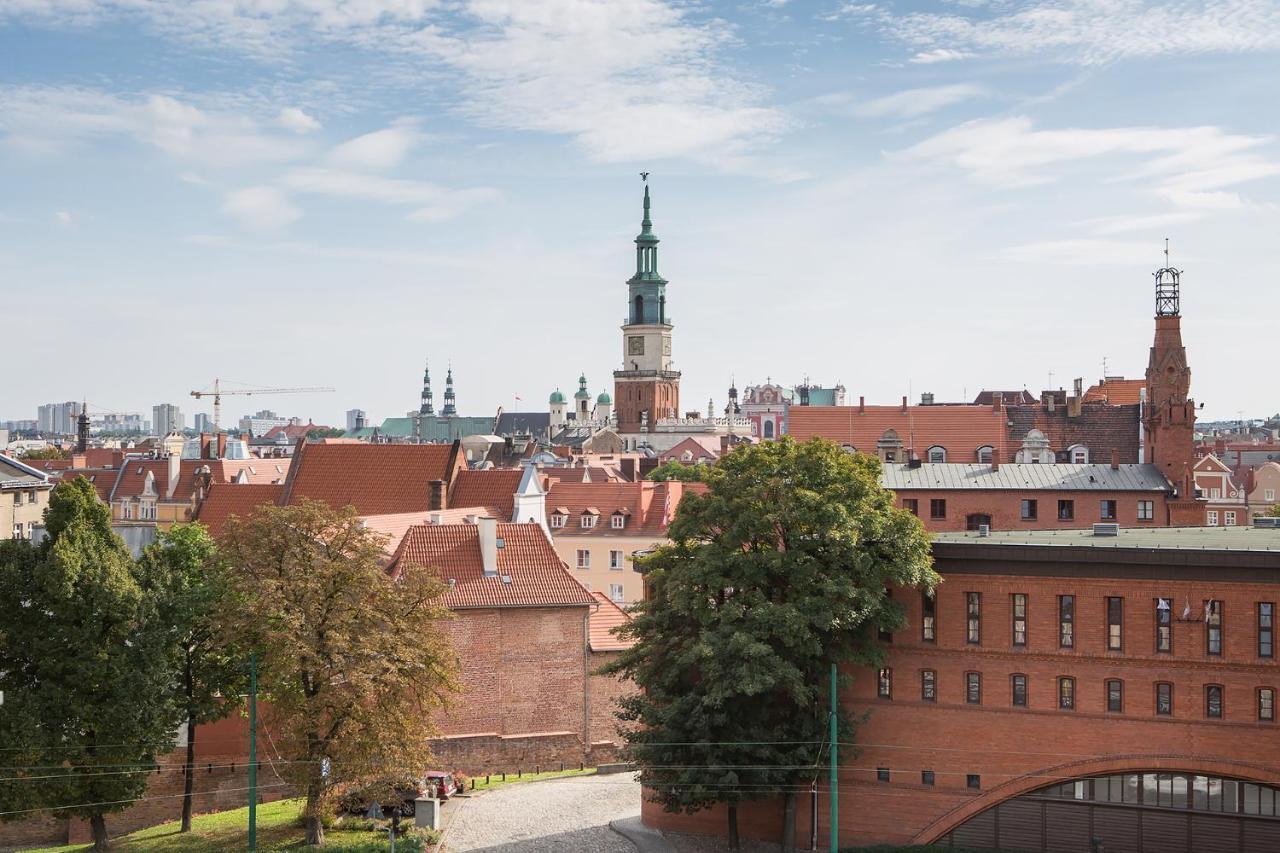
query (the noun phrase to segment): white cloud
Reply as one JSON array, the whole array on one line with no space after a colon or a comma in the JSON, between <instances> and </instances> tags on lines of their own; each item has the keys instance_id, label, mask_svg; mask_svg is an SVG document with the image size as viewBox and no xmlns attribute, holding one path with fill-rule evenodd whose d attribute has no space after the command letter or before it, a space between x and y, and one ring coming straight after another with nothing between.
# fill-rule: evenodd
<instances>
[{"instance_id":1,"label":"white cloud","mask_svg":"<svg viewBox=\"0 0 1280 853\"><path fill-rule=\"evenodd\" d=\"M1030 243L1006 248L996 254L996 259L1041 264L1110 267L1141 267L1150 264L1154 255L1152 241L1125 241L1082 238Z\"/></svg>"},{"instance_id":2,"label":"white cloud","mask_svg":"<svg viewBox=\"0 0 1280 853\"><path fill-rule=\"evenodd\" d=\"M281 110L276 119L276 125L297 133L309 133L320 129L321 125L319 121L299 108L293 107L286 107Z\"/></svg>"},{"instance_id":3,"label":"white cloud","mask_svg":"<svg viewBox=\"0 0 1280 853\"><path fill-rule=\"evenodd\" d=\"M1177 3L1160 0L1015 0L999 4L960 4L984 6L959 13L917 12L898 14L879 9L877 23L884 33L917 51L912 62L943 61L969 55L990 56L1027 56L1090 66L1126 58L1217 53L1241 53L1280 50L1280 20L1274 0L1181 0Z\"/></svg>"},{"instance_id":4,"label":"white cloud","mask_svg":"<svg viewBox=\"0 0 1280 853\"><path fill-rule=\"evenodd\" d=\"M282 191L268 186L256 186L233 191L226 195L222 209L224 213L237 219L242 225L251 230L264 231L276 230L290 224L300 218L302 213Z\"/></svg>"},{"instance_id":5,"label":"white cloud","mask_svg":"<svg viewBox=\"0 0 1280 853\"><path fill-rule=\"evenodd\" d=\"M913 64L933 64L970 58L973 54L963 51L947 48L936 48L929 50L921 51L912 56L908 61Z\"/></svg>"},{"instance_id":6,"label":"white cloud","mask_svg":"<svg viewBox=\"0 0 1280 853\"><path fill-rule=\"evenodd\" d=\"M1204 211L1179 211L1177 212L1144 215L1100 217L1084 221L1083 225L1094 233L1102 235L1120 234L1145 231L1160 231L1171 226L1183 225L1202 219L1208 214Z\"/></svg>"},{"instance_id":7,"label":"white cloud","mask_svg":"<svg viewBox=\"0 0 1280 853\"><path fill-rule=\"evenodd\" d=\"M496 201L502 197L498 190L486 187L454 189L423 181L391 178L376 175L319 168L294 169L283 177L281 182L288 189L295 192L365 200L389 204L414 206L418 208L407 216L412 220L436 222L451 219L466 210Z\"/></svg>"},{"instance_id":8,"label":"white cloud","mask_svg":"<svg viewBox=\"0 0 1280 853\"><path fill-rule=\"evenodd\" d=\"M53 216L55 223L61 226L70 226L73 222L73 215L69 212L64 210L62 211L57 211Z\"/></svg>"},{"instance_id":9,"label":"white cloud","mask_svg":"<svg viewBox=\"0 0 1280 853\"><path fill-rule=\"evenodd\" d=\"M335 165L362 169L385 170L399 166L422 136L410 122L401 122L394 126L362 135L336 146L329 156L329 161Z\"/></svg>"},{"instance_id":10,"label":"white cloud","mask_svg":"<svg viewBox=\"0 0 1280 853\"><path fill-rule=\"evenodd\" d=\"M985 96L986 90L974 84L951 84L946 85L905 90L858 104L853 109L854 114L865 117L915 118L964 101Z\"/></svg>"}]
</instances>

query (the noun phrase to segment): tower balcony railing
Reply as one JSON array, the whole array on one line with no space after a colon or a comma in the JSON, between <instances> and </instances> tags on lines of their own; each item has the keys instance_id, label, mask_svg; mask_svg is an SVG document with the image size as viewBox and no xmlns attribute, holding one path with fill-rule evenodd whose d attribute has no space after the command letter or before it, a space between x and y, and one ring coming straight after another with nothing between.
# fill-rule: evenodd
<instances>
[{"instance_id":1,"label":"tower balcony railing","mask_svg":"<svg viewBox=\"0 0 1280 853\"><path fill-rule=\"evenodd\" d=\"M667 380L679 380L682 374L678 371L670 370L661 370L657 371L645 370L633 370L625 369L623 370L616 370L612 373L615 379L638 378L643 378L648 379L655 378Z\"/></svg>"},{"instance_id":2,"label":"tower balcony railing","mask_svg":"<svg viewBox=\"0 0 1280 853\"><path fill-rule=\"evenodd\" d=\"M632 320L630 316L623 318L623 325L643 325L662 326L669 327L673 326L674 320L671 316L667 315L660 321L648 321L636 322Z\"/></svg>"}]
</instances>

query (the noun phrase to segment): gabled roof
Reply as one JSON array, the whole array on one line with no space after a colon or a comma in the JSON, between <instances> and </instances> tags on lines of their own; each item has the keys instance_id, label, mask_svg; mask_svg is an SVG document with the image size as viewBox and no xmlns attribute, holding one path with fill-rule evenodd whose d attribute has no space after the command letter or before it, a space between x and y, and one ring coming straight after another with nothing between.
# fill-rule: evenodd
<instances>
[{"instance_id":1,"label":"gabled roof","mask_svg":"<svg viewBox=\"0 0 1280 853\"><path fill-rule=\"evenodd\" d=\"M620 638L612 631L631 620L630 616L607 596L597 590L591 593L598 605L589 617L589 646L592 652L619 651L630 649L634 644L634 640Z\"/></svg>"},{"instance_id":2,"label":"gabled roof","mask_svg":"<svg viewBox=\"0 0 1280 853\"><path fill-rule=\"evenodd\" d=\"M685 451L692 453L690 461L694 462L704 459L715 461L721 454L720 440L718 436L706 437L698 437L690 436L682 440L667 450L662 452L658 456L658 461L663 462L670 460L683 461L682 457Z\"/></svg>"},{"instance_id":3,"label":"gabled roof","mask_svg":"<svg viewBox=\"0 0 1280 853\"><path fill-rule=\"evenodd\" d=\"M497 577L484 577L478 526L469 524L422 525L411 527L405 535L392 561L392 571L401 571L411 566L420 566L438 570L441 579L448 583L452 580L452 588L445 594L444 603L452 609L517 607L587 607L594 603L591 594L571 576L540 526L536 524L498 523L496 535L503 545L497 551Z\"/></svg>"},{"instance_id":4,"label":"gabled roof","mask_svg":"<svg viewBox=\"0 0 1280 853\"><path fill-rule=\"evenodd\" d=\"M449 506L486 507L496 509L499 520L511 520L514 512L514 496L521 482L524 471L518 467L513 469L459 470L454 481L449 500Z\"/></svg>"},{"instance_id":5,"label":"gabled roof","mask_svg":"<svg viewBox=\"0 0 1280 853\"><path fill-rule=\"evenodd\" d=\"M95 490L99 499L105 503L109 503L112 490L121 472L120 468L80 468L58 472L57 476L53 478L58 482L67 482L79 476L88 479Z\"/></svg>"},{"instance_id":6,"label":"gabled roof","mask_svg":"<svg viewBox=\"0 0 1280 853\"><path fill-rule=\"evenodd\" d=\"M204 468L208 467L210 483L226 483L243 480L247 483L265 484L282 483L290 471L290 460L282 459L253 459L240 460L224 459L181 459L178 484L171 500L175 502L190 502L199 483L198 473ZM126 458L121 465L119 477L114 486L110 497L112 501L137 497L143 494L148 472L153 476L156 490L161 501L168 501L168 459Z\"/></svg>"},{"instance_id":7,"label":"gabled roof","mask_svg":"<svg viewBox=\"0 0 1280 853\"><path fill-rule=\"evenodd\" d=\"M197 509L194 520L203 523L214 537L220 536L227 519L233 516L245 518L259 506L278 503L283 491L283 484L249 484L217 483L210 486L208 494Z\"/></svg>"},{"instance_id":8,"label":"gabled roof","mask_svg":"<svg viewBox=\"0 0 1280 853\"><path fill-rule=\"evenodd\" d=\"M436 479L451 483L462 464L457 442L449 445L317 444L302 440L292 462L283 500L285 505L296 504L306 498L323 501L338 509L352 504L360 515L375 515L429 510L430 483Z\"/></svg>"},{"instance_id":9,"label":"gabled roof","mask_svg":"<svg viewBox=\"0 0 1280 853\"><path fill-rule=\"evenodd\" d=\"M633 483L625 482L592 483L552 482L546 499L550 515L562 511L569 517L566 526L555 529L555 536L610 536L648 534L663 537L683 495L698 490L690 487L703 485L678 482L659 482L642 481ZM578 520L583 514L604 516L593 527L583 528ZM611 517L620 510L625 517L625 526L620 529L612 528Z\"/></svg>"},{"instance_id":10,"label":"gabled roof","mask_svg":"<svg viewBox=\"0 0 1280 853\"><path fill-rule=\"evenodd\" d=\"M1120 462L1135 463L1139 460L1140 432L1140 405L1117 405L1099 402L1083 402L1079 415L1071 417L1066 406L1056 406L1053 412L1041 405L1008 408L1009 434L1005 457L1012 460L1027 432L1032 429L1038 429L1046 435L1053 450L1063 451L1077 444L1088 448L1093 460L1108 461L1111 449L1118 449Z\"/></svg>"},{"instance_id":11,"label":"gabled roof","mask_svg":"<svg viewBox=\"0 0 1280 853\"><path fill-rule=\"evenodd\" d=\"M366 530L370 530L387 538L385 549L388 556L393 556L408 530L417 525L434 523L447 525L452 524L471 523L470 519L481 517L492 517L492 509L484 507L462 507L439 511L433 511L361 516L360 520Z\"/></svg>"},{"instance_id":12,"label":"gabled roof","mask_svg":"<svg viewBox=\"0 0 1280 853\"><path fill-rule=\"evenodd\" d=\"M550 415L548 411L541 412L503 412L498 418L496 430L497 434L505 436L518 434L533 435L545 432L550 428Z\"/></svg>"},{"instance_id":13,"label":"gabled roof","mask_svg":"<svg viewBox=\"0 0 1280 853\"><path fill-rule=\"evenodd\" d=\"M1000 447L1006 412L991 406L950 405L943 406L897 406L833 407L799 406L791 408L788 417L788 433L798 441L820 436L874 456L879 439L889 430L896 431L904 450L913 446L922 458L929 446L942 445L957 459L976 458L977 448L984 446Z\"/></svg>"},{"instance_id":14,"label":"gabled roof","mask_svg":"<svg viewBox=\"0 0 1280 853\"><path fill-rule=\"evenodd\" d=\"M0 488L21 488L46 487L50 484L48 475L6 455L0 454Z\"/></svg>"},{"instance_id":15,"label":"gabled roof","mask_svg":"<svg viewBox=\"0 0 1280 853\"><path fill-rule=\"evenodd\" d=\"M998 490L1111 491L1166 492L1171 490L1169 483L1154 464L1122 464L1115 470L1108 464L1002 464L996 469L984 464L940 463L923 463L915 467L905 464L885 464L880 482L887 488L897 491L922 490Z\"/></svg>"},{"instance_id":16,"label":"gabled roof","mask_svg":"<svg viewBox=\"0 0 1280 853\"><path fill-rule=\"evenodd\" d=\"M1146 379L1126 379L1119 377L1114 377L1109 379L1104 379L1087 390L1084 395L1084 402L1105 402L1111 405L1132 405L1140 403L1146 384Z\"/></svg>"}]
</instances>

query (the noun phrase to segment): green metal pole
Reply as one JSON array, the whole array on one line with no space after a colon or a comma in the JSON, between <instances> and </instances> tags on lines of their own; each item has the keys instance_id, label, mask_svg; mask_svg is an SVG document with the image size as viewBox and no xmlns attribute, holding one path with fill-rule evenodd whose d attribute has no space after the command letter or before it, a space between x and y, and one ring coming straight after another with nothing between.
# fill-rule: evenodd
<instances>
[{"instance_id":1,"label":"green metal pole","mask_svg":"<svg viewBox=\"0 0 1280 853\"><path fill-rule=\"evenodd\" d=\"M837 853L839 844L838 801L838 736L837 713L838 704L837 677L837 666L832 662L830 677L830 739L831 743L830 756L830 808L829 812L830 834L830 853Z\"/></svg>"},{"instance_id":2,"label":"green metal pole","mask_svg":"<svg viewBox=\"0 0 1280 853\"><path fill-rule=\"evenodd\" d=\"M256 851L256 808L257 786L256 737L256 702L257 680L256 654L250 653L249 721L248 816L248 851Z\"/></svg>"}]
</instances>

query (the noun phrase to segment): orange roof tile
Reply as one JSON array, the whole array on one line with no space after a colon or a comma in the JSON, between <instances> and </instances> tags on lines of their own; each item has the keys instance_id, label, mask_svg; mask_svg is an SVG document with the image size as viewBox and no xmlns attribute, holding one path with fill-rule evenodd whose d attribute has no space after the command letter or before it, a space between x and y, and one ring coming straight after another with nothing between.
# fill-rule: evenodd
<instances>
[{"instance_id":1,"label":"orange roof tile","mask_svg":"<svg viewBox=\"0 0 1280 853\"><path fill-rule=\"evenodd\" d=\"M851 445L857 450L874 455L879 441L888 429L896 432L905 451L913 448L922 459L930 446L941 445L958 461L976 461L976 450L983 446L1001 447L1006 413L990 406L949 405L945 406L908 406L905 412L901 406L831 407L793 406L789 412L788 433L800 442L816 436Z\"/></svg>"},{"instance_id":2,"label":"orange roof tile","mask_svg":"<svg viewBox=\"0 0 1280 853\"><path fill-rule=\"evenodd\" d=\"M469 517L494 517L494 508L482 507L461 507L442 511L420 511L416 512L360 516L364 527L387 538L386 552L390 555L394 554L407 531L414 526L431 523L446 524L465 523Z\"/></svg>"},{"instance_id":3,"label":"orange roof tile","mask_svg":"<svg viewBox=\"0 0 1280 853\"><path fill-rule=\"evenodd\" d=\"M285 491L284 504L295 504L306 498L323 501L339 509L352 504L361 515L375 515L422 511L429 509L430 482L438 479L450 484L463 463L458 450L459 444L390 445L384 444L316 444L304 440L298 445Z\"/></svg>"},{"instance_id":4,"label":"orange roof tile","mask_svg":"<svg viewBox=\"0 0 1280 853\"><path fill-rule=\"evenodd\" d=\"M127 458L121 465L120 476L111 493L111 501L140 496L144 490L148 472L154 477L154 488L160 501L190 502L200 482L199 472L207 466L210 483L227 483L242 477L249 483L267 484L283 482L289 469L289 460L277 460L181 459L178 483L171 500L168 495L168 459L149 459Z\"/></svg>"},{"instance_id":5,"label":"orange roof tile","mask_svg":"<svg viewBox=\"0 0 1280 853\"><path fill-rule=\"evenodd\" d=\"M117 468L79 468L51 474L51 480L59 482L68 481L78 476L82 476L89 480L101 501L109 504L111 492L122 471Z\"/></svg>"},{"instance_id":6,"label":"orange roof tile","mask_svg":"<svg viewBox=\"0 0 1280 853\"><path fill-rule=\"evenodd\" d=\"M1146 386L1146 379L1130 379L1117 378L1108 380L1104 379L1098 384L1090 387L1085 393L1083 398L1085 402L1099 402L1104 401L1114 405L1132 405L1141 402L1143 390Z\"/></svg>"},{"instance_id":7,"label":"orange roof tile","mask_svg":"<svg viewBox=\"0 0 1280 853\"><path fill-rule=\"evenodd\" d=\"M591 594L571 576L540 526L528 523L497 523L497 535L504 545L497 552L497 577L484 577L478 527L470 524L424 525L410 527L392 562L393 572L415 565L436 569L447 583L451 578L454 586L445 594L444 603L451 609L517 607L589 606L595 602ZM510 584L502 580L503 576L510 578Z\"/></svg>"},{"instance_id":8,"label":"orange roof tile","mask_svg":"<svg viewBox=\"0 0 1280 853\"><path fill-rule=\"evenodd\" d=\"M552 482L548 491L547 504L551 513L563 512L569 517L564 527L554 528L556 535L589 536L612 536L650 533L663 537L681 499L689 486L698 484L641 481L636 483L620 482L593 483ZM584 515L599 515L594 527L582 527L580 519ZM612 515L620 512L625 517L624 528L612 527Z\"/></svg>"},{"instance_id":9,"label":"orange roof tile","mask_svg":"<svg viewBox=\"0 0 1280 853\"><path fill-rule=\"evenodd\" d=\"M277 503L283 491L283 484L251 484L215 483L210 486L208 493L196 512L194 519L204 524L215 538L221 534L226 521L233 516L245 518L258 506Z\"/></svg>"},{"instance_id":10,"label":"orange roof tile","mask_svg":"<svg viewBox=\"0 0 1280 853\"><path fill-rule=\"evenodd\" d=\"M589 617L589 647L594 652L627 650L634 645L634 640L621 638L615 635L613 630L630 621L630 616L607 596L601 592L593 591L592 595L598 605Z\"/></svg>"},{"instance_id":11,"label":"orange roof tile","mask_svg":"<svg viewBox=\"0 0 1280 853\"><path fill-rule=\"evenodd\" d=\"M515 469L461 470L457 473L449 499L449 506L484 507L496 508L499 520L511 520L514 512L514 496L523 476L522 468Z\"/></svg>"}]
</instances>

